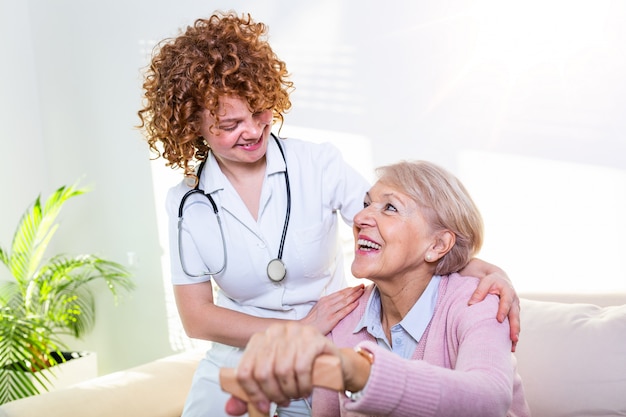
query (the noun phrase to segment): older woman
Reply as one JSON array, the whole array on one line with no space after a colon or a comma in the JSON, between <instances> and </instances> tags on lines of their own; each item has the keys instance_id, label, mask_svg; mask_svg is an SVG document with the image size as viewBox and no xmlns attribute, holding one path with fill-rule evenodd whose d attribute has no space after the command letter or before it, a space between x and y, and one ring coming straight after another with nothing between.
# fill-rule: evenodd
<instances>
[{"instance_id":1,"label":"older woman","mask_svg":"<svg viewBox=\"0 0 626 417\"><path fill-rule=\"evenodd\" d=\"M479 212L463 185L452 175L431 163L419 161L411 163L405 162L381 168L379 180L365 196L364 207L354 218L355 255L351 270L356 277L368 278L374 283L367 288L356 309L342 320L326 338L314 328L293 323L278 324L252 337L237 369L237 379L255 406L262 411L268 410L270 401L285 404L291 399L312 396L313 416L355 416L368 415L419 416L528 416L529 412L511 351L508 322L500 323L495 317L499 299L492 294L484 302L468 306L467 299L477 287L478 279L457 274L480 249L483 238L483 223ZM315 359L322 354L336 355L340 360L346 394L312 388L312 369ZM227 407L228 412L237 416L244 411L244 404L232 398ZM340 347L355 347L358 355L351 351Z\"/></svg>"}]
</instances>

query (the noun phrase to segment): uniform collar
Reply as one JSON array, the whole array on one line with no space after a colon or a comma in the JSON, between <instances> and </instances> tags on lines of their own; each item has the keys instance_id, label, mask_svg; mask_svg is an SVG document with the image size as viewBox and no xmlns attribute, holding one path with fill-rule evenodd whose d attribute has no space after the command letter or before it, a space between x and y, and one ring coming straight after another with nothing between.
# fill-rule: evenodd
<instances>
[{"instance_id":1,"label":"uniform collar","mask_svg":"<svg viewBox=\"0 0 626 417\"><path fill-rule=\"evenodd\" d=\"M267 164L266 173L268 176L277 173L286 171L286 162L282 155L276 140L273 138L277 137L273 134L269 136L268 141L269 141L266 155L267 159ZM278 143L279 141L286 158L287 149L286 151L285 140L278 138Z\"/></svg>"},{"instance_id":2,"label":"uniform collar","mask_svg":"<svg viewBox=\"0 0 626 417\"><path fill-rule=\"evenodd\" d=\"M221 170L213 152L209 151L203 171L199 180L199 186L205 193L210 194L225 188L228 180ZM268 143L266 155L267 162L266 172L266 176L286 171L286 163L282 156L273 134L268 137ZM284 152L286 153L285 145L283 140L279 139Z\"/></svg>"}]
</instances>

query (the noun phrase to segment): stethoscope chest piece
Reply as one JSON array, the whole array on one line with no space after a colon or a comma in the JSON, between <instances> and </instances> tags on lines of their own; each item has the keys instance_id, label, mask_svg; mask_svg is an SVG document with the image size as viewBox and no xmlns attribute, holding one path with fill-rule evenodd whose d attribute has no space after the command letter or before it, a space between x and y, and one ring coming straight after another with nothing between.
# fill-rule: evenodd
<instances>
[{"instance_id":1,"label":"stethoscope chest piece","mask_svg":"<svg viewBox=\"0 0 626 417\"><path fill-rule=\"evenodd\" d=\"M267 270L267 274L270 280L277 283L282 281L286 275L286 269L285 265L281 259L276 258L272 260L268 263Z\"/></svg>"}]
</instances>

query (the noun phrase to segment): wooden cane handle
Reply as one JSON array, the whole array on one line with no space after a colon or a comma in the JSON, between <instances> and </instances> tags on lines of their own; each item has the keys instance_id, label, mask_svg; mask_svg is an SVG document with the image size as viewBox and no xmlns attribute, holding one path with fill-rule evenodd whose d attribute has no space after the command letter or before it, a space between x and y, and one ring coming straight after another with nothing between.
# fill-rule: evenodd
<instances>
[{"instance_id":1,"label":"wooden cane handle","mask_svg":"<svg viewBox=\"0 0 626 417\"><path fill-rule=\"evenodd\" d=\"M322 355L317 357L314 363L312 375L312 382L314 386L331 389L337 391L341 391L344 389L343 384L343 379L340 360L338 357L329 355ZM222 390L248 403L248 412L250 417L267 417L267 414L261 412L250 403L247 395L237 381L234 368L221 368L219 375L220 383Z\"/></svg>"}]
</instances>

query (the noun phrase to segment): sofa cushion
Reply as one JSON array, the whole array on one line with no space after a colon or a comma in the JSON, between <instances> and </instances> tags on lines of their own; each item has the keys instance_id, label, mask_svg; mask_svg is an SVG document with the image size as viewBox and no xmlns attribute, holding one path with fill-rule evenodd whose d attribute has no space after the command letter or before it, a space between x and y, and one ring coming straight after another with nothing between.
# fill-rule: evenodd
<instances>
[{"instance_id":1,"label":"sofa cushion","mask_svg":"<svg viewBox=\"0 0 626 417\"><path fill-rule=\"evenodd\" d=\"M605 416L626 415L626 305L606 307L577 303L571 304L521 299L521 335L515 355L518 361L518 370L522 378L533 417L586 416Z\"/></svg>"},{"instance_id":2,"label":"sofa cushion","mask_svg":"<svg viewBox=\"0 0 626 417\"><path fill-rule=\"evenodd\" d=\"M0 417L168 417L180 417L197 364L203 355L204 351L190 351L150 362L136 367L95 378L69 387L14 401L0 406Z\"/></svg>"}]
</instances>

